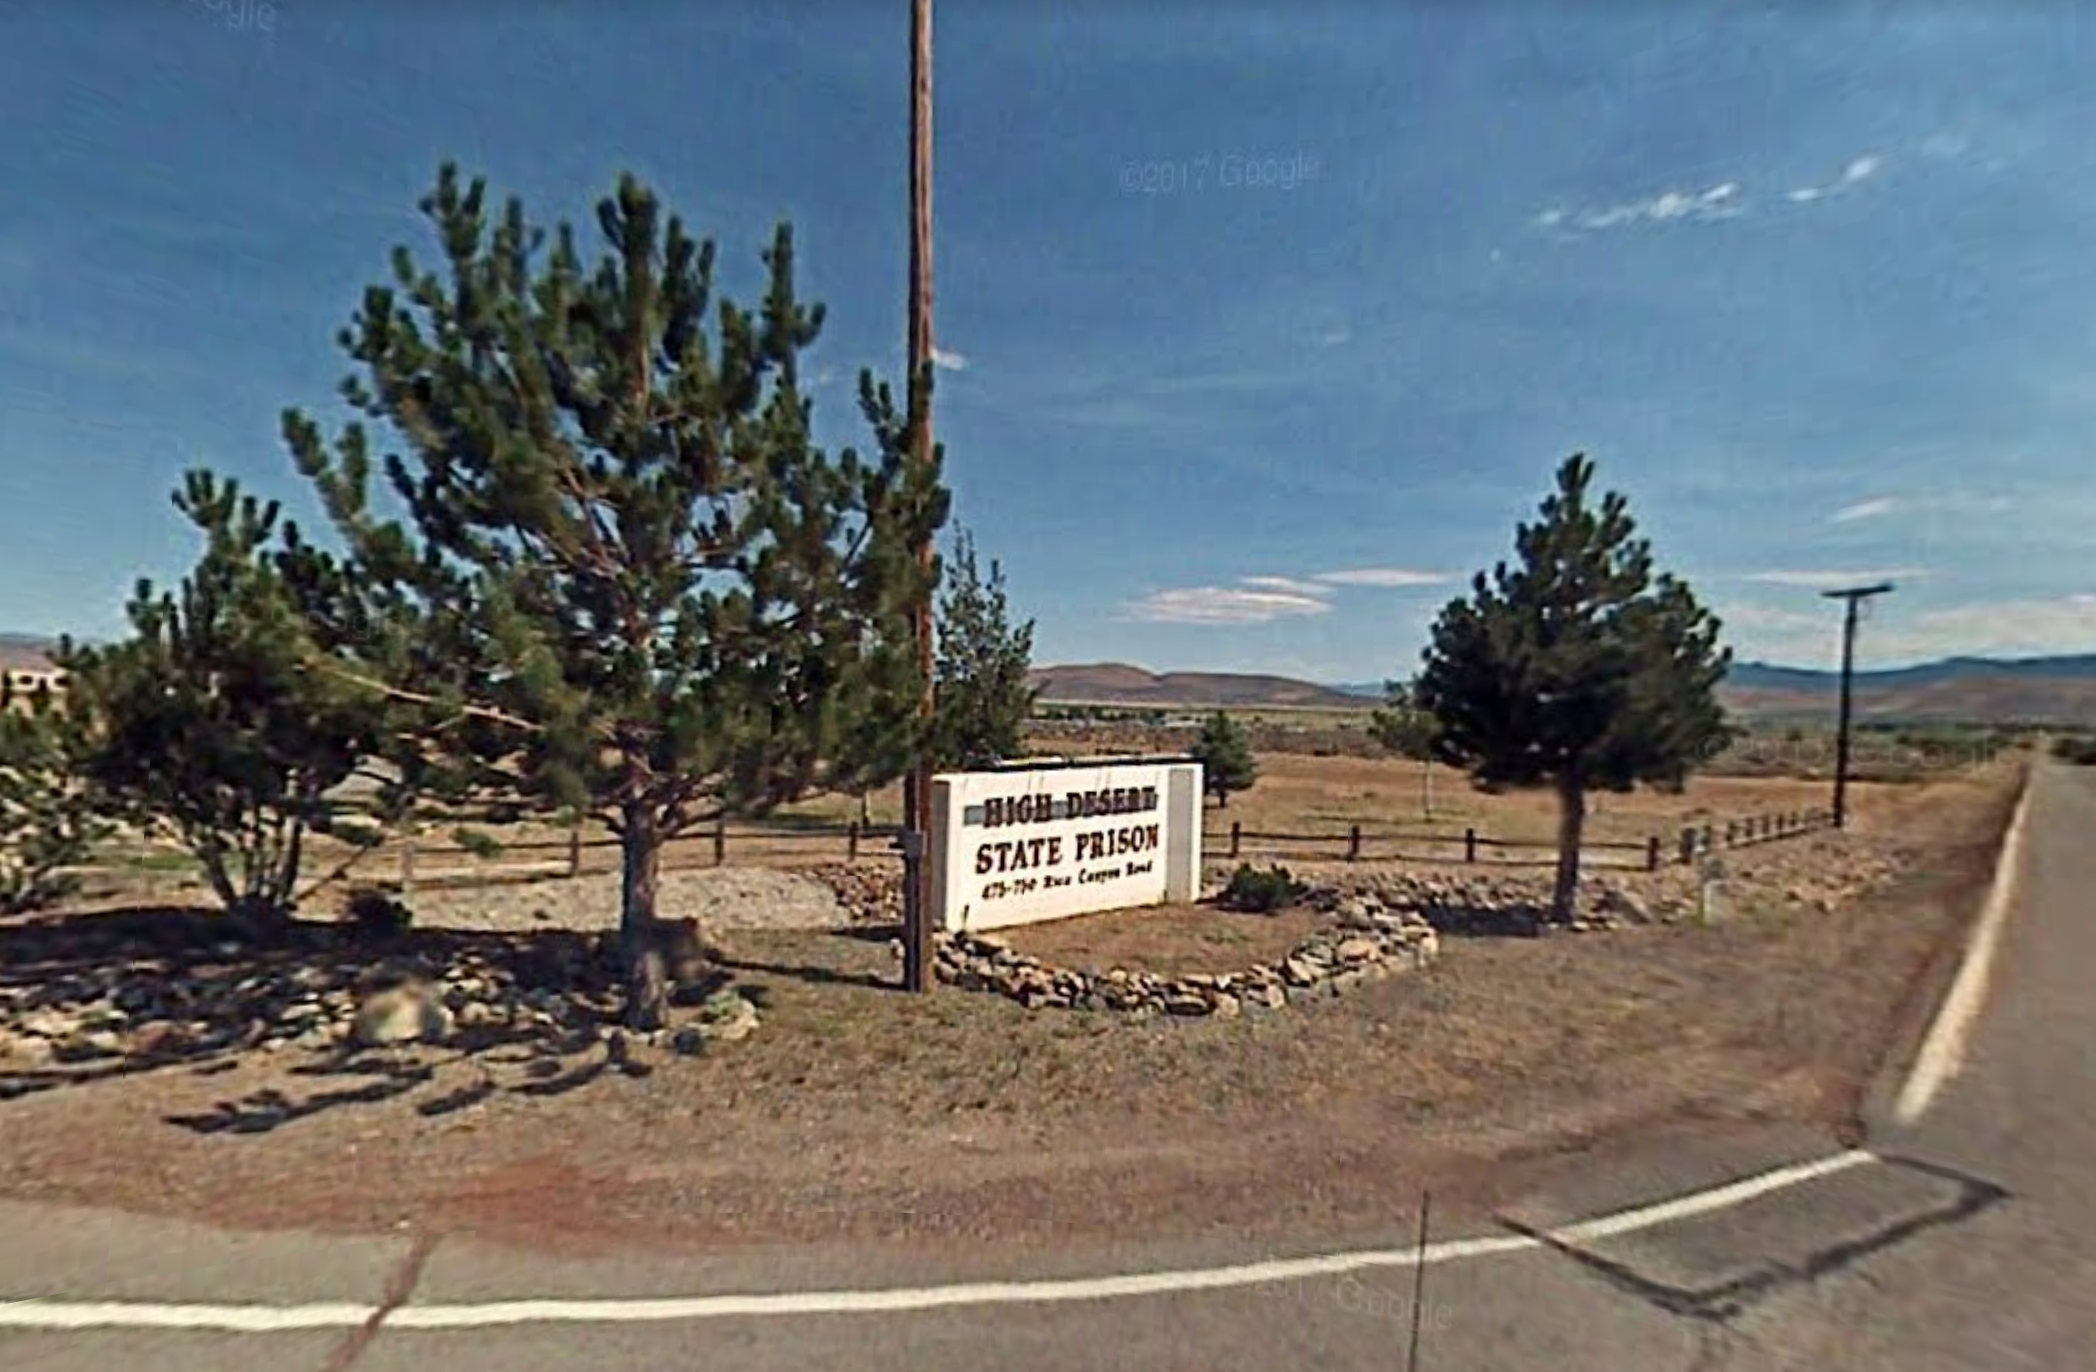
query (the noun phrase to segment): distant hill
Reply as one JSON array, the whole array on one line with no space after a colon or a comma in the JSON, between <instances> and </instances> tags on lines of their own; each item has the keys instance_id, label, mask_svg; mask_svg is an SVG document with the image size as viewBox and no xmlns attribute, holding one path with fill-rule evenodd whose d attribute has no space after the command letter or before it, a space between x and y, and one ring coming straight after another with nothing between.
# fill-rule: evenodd
<instances>
[{"instance_id":1,"label":"distant hill","mask_svg":"<svg viewBox=\"0 0 2096 1372\"><path fill-rule=\"evenodd\" d=\"M1858 717L1874 721L1951 722L2053 722L2096 725L2096 654L2022 659L1955 658L1903 668L1856 672L1853 696ZM1723 689L1728 706L1744 715L1767 717L1822 715L1837 707L1839 672L1782 667L1759 663L1735 664Z\"/></svg>"},{"instance_id":2,"label":"distant hill","mask_svg":"<svg viewBox=\"0 0 2096 1372\"><path fill-rule=\"evenodd\" d=\"M2007 660L1957 658L1905 668L1856 673L1855 701L1858 718L1875 722L2053 722L2096 726L2096 655ZM1042 667L1032 675L1045 703L1126 705L1156 708L1319 708L1359 710L1382 696L1382 683L1317 684L1279 676L1207 672L1154 673L1125 663ZM1839 673L1754 662L1736 663L1720 692L1728 708L1744 717L1819 719L1835 710Z\"/></svg>"},{"instance_id":3,"label":"distant hill","mask_svg":"<svg viewBox=\"0 0 2096 1372\"><path fill-rule=\"evenodd\" d=\"M1034 671L1030 678L1047 704L1092 704L1184 709L1200 707L1361 709L1362 699L1331 687L1280 676L1210 672L1177 672L1157 674L1135 666L1108 663L1043 667Z\"/></svg>"},{"instance_id":4,"label":"distant hill","mask_svg":"<svg viewBox=\"0 0 2096 1372\"><path fill-rule=\"evenodd\" d=\"M39 671L48 669L51 664L48 655L58 647L56 639L33 635L14 633L0 633L0 670L17 671Z\"/></svg>"}]
</instances>

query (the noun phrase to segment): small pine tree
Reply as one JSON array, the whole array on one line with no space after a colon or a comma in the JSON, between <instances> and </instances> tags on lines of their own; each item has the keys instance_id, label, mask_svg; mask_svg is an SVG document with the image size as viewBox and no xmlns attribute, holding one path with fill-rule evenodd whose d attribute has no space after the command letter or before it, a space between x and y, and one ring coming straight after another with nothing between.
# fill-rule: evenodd
<instances>
[{"instance_id":1,"label":"small pine tree","mask_svg":"<svg viewBox=\"0 0 2096 1372\"><path fill-rule=\"evenodd\" d=\"M1441 732L1439 722L1417 704L1414 688L1406 682L1387 682L1385 704L1374 713L1369 729L1372 739L1395 755L1421 763L1422 813L1430 818L1433 812L1433 784L1434 749Z\"/></svg>"},{"instance_id":2,"label":"small pine tree","mask_svg":"<svg viewBox=\"0 0 2096 1372\"><path fill-rule=\"evenodd\" d=\"M336 808L329 797L380 744L385 715L373 703L307 671L308 646L302 613L269 557L280 508L241 494L238 484L193 471L173 502L206 535L206 549L176 593L161 592L142 579L128 608L132 637L92 649L64 642L55 658L68 675L68 704L94 736L80 763L82 774L123 817L171 828L198 862L223 906L258 927L279 925L291 916L306 835L328 826Z\"/></svg>"},{"instance_id":3,"label":"small pine tree","mask_svg":"<svg viewBox=\"0 0 2096 1372\"><path fill-rule=\"evenodd\" d=\"M1556 492L1541 503L1539 520L1516 529L1516 561L1475 577L1471 596L1448 603L1433 628L1415 699L1442 724L1434 750L1441 760L1467 769L1485 787L1554 784L1560 800L1559 843L1551 915L1562 922L1573 914L1589 791L1629 791L1640 782L1680 786L1694 763L1717 752L1731 735L1714 692L1731 659L1718 645L1719 624L1678 578L1655 571L1649 543L1638 537L1624 496L1611 492L1591 502L1592 462L1576 454L1559 468Z\"/></svg>"},{"instance_id":4,"label":"small pine tree","mask_svg":"<svg viewBox=\"0 0 2096 1372\"><path fill-rule=\"evenodd\" d=\"M88 743L79 713L66 711L61 694L44 681L30 691L17 691L7 673L0 671L0 914L17 914L46 908L78 892L78 877L66 869L86 865L96 845L111 831L94 795L77 774Z\"/></svg>"},{"instance_id":5,"label":"small pine tree","mask_svg":"<svg viewBox=\"0 0 2096 1372\"><path fill-rule=\"evenodd\" d=\"M1202 764L1205 790L1217 796L1219 808L1227 808L1229 794L1249 789L1258 779L1258 769L1248 735L1242 726L1224 712L1217 711L1210 715L1191 753Z\"/></svg>"},{"instance_id":6,"label":"small pine tree","mask_svg":"<svg viewBox=\"0 0 2096 1372\"><path fill-rule=\"evenodd\" d=\"M938 765L958 769L979 768L1015 757L1023 750L1025 726L1032 715L1038 691L1029 686L1034 623L1012 624L1002 565L992 560L987 581L980 576L973 537L965 530L957 531L953 558L945 566L946 579L937 622L936 704Z\"/></svg>"}]
</instances>

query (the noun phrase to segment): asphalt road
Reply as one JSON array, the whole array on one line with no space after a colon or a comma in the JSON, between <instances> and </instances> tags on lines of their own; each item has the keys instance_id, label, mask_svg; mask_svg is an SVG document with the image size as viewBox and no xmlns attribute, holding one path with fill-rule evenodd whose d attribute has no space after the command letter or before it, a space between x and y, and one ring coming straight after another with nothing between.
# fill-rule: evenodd
<instances>
[{"instance_id":1,"label":"asphalt road","mask_svg":"<svg viewBox=\"0 0 2096 1372\"><path fill-rule=\"evenodd\" d=\"M1172 1371L1219 1366L1401 1370L1409 1365L1418 1277L1418 1369L1902 1372L2096 1368L2096 920L2096 772L2044 766L2033 779L2019 880L1963 1063L1917 1120L1877 1119L1867 1151L1840 1155L1825 1140L1788 1132L1670 1139L1547 1179L1490 1234L1438 1239L1417 1271L1396 1224L1387 1251L1348 1273L1335 1260L1289 1267L1222 1243L1167 1253L1065 1254L1054 1265L984 1253L918 1254L905 1269L889 1254L812 1250L679 1261L634 1258L583 1265L456 1244L238 1237L100 1215L0 1208L0 1369L79 1372L108 1365L192 1372L405 1372L439 1366L464 1372L662 1372L731 1356L740 1372L837 1368Z\"/></svg>"}]
</instances>

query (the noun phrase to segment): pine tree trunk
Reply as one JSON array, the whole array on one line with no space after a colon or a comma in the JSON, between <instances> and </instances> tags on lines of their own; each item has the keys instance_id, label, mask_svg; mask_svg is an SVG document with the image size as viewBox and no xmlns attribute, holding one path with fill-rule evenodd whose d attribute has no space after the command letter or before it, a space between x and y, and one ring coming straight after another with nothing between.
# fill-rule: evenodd
<instances>
[{"instance_id":1,"label":"pine tree trunk","mask_svg":"<svg viewBox=\"0 0 2096 1372\"><path fill-rule=\"evenodd\" d=\"M1550 916L1553 923L1566 923L1574 918L1587 799L1583 783L1574 777L1559 782L1560 812L1557 865Z\"/></svg>"},{"instance_id":2,"label":"pine tree trunk","mask_svg":"<svg viewBox=\"0 0 2096 1372\"><path fill-rule=\"evenodd\" d=\"M1228 788L1218 788L1218 803L1219 809L1227 809L1228 799Z\"/></svg>"},{"instance_id":3,"label":"pine tree trunk","mask_svg":"<svg viewBox=\"0 0 2096 1372\"><path fill-rule=\"evenodd\" d=\"M621 942L627 990L626 1016L628 1027L645 1032L662 1028L668 1019L669 981L662 938L658 937L657 902L661 842L654 812L646 806L628 805L623 812Z\"/></svg>"},{"instance_id":4,"label":"pine tree trunk","mask_svg":"<svg viewBox=\"0 0 2096 1372\"><path fill-rule=\"evenodd\" d=\"M1431 819L1433 815L1433 764L1431 759L1423 759L1422 764L1422 782L1423 814L1424 818Z\"/></svg>"}]
</instances>

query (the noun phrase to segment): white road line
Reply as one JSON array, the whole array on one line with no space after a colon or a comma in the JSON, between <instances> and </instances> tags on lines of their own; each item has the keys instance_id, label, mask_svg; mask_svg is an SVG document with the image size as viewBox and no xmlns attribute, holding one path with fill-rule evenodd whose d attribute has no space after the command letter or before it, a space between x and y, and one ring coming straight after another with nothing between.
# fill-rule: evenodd
<instances>
[{"instance_id":1,"label":"white road line","mask_svg":"<svg viewBox=\"0 0 2096 1372\"><path fill-rule=\"evenodd\" d=\"M1569 1226L1549 1234L1554 1239L1573 1242L1589 1242L1737 1206L1790 1187L1838 1173L1877 1160L1871 1152L1854 1150L1812 1162L1781 1168L1714 1189L1635 1210Z\"/></svg>"},{"instance_id":2,"label":"white road line","mask_svg":"<svg viewBox=\"0 0 2096 1372\"><path fill-rule=\"evenodd\" d=\"M1991 886L1975 932L1953 984L1940 1009L1893 1107L1897 1122L1911 1125L1929 1108L1938 1093L1960 1070L1970 1034L1985 1002L1993 964L2018 888L2027 818L2037 774L2035 768L2027 775L2022 795L2004 839Z\"/></svg>"},{"instance_id":3,"label":"white road line","mask_svg":"<svg viewBox=\"0 0 2096 1372\"><path fill-rule=\"evenodd\" d=\"M457 1305L411 1305L388 1312L383 1323L387 1329L452 1329L544 1323L626 1323L837 1314L900 1313L964 1306L1062 1303L1200 1292L1346 1275L1373 1268L1410 1268L1421 1259L1417 1249L1401 1248L1280 1259L1213 1268L1055 1280L967 1283L935 1287L740 1294L643 1299L525 1300ZM378 1311L372 1305L322 1304L289 1307L26 1300L0 1305L0 1329L163 1328L257 1333L361 1326ZM1851 1151L1818 1161L1779 1169L1721 1187L1573 1225L1552 1235L1552 1239L1582 1241L1642 1230L1727 1208L1877 1159L1867 1152ZM1423 1254L1426 1265L1491 1257L1540 1249L1542 1241L1524 1236L1495 1236L1432 1243Z\"/></svg>"},{"instance_id":4,"label":"white road line","mask_svg":"<svg viewBox=\"0 0 2096 1372\"><path fill-rule=\"evenodd\" d=\"M0 1329L82 1330L100 1328L127 1328L266 1333L362 1327L378 1310L377 1305L321 1304L282 1307L258 1305L166 1304L126 1302L67 1302L33 1299L0 1302Z\"/></svg>"}]
</instances>

